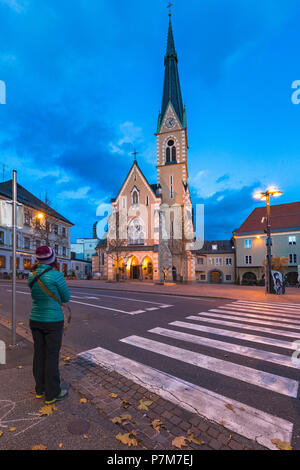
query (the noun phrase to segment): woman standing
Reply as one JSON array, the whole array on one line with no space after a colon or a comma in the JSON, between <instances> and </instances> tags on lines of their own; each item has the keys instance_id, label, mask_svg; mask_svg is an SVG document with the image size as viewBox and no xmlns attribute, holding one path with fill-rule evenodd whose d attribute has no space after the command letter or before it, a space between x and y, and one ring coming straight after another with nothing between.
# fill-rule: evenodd
<instances>
[{"instance_id":1,"label":"woman standing","mask_svg":"<svg viewBox=\"0 0 300 470\"><path fill-rule=\"evenodd\" d=\"M59 365L59 355L61 347L64 324L64 318L61 304L70 301L70 294L66 283L63 274L57 270L56 257L54 250L47 246L42 246L36 249L36 262L29 277L28 284L31 290L32 300L32 308L30 318L30 326L34 342L33 374L36 382L36 398L40 399L45 397L45 404L51 404L66 397L69 391L61 388L60 384Z\"/></svg>"}]
</instances>

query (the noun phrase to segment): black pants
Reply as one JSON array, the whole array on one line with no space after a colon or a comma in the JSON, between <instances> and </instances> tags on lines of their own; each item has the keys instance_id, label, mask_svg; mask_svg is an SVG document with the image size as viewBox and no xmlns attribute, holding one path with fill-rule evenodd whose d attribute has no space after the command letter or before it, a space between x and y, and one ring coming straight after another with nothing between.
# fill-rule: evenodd
<instances>
[{"instance_id":1,"label":"black pants","mask_svg":"<svg viewBox=\"0 0 300 470\"><path fill-rule=\"evenodd\" d=\"M33 374L36 382L36 393L41 394L45 392L46 396L46 400L50 401L57 397L60 392L59 357L60 347L61 349L64 322L40 322L30 321L30 326L34 342Z\"/></svg>"}]
</instances>

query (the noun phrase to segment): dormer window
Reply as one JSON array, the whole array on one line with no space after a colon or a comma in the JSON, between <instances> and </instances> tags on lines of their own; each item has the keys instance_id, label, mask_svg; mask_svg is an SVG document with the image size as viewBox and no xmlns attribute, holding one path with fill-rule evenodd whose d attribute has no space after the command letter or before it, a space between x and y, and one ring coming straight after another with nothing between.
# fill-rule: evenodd
<instances>
[{"instance_id":1,"label":"dormer window","mask_svg":"<svg viewBox=\"0 0 300 470\"><path fill-rule=\"evenodd\" d=\"M171 163L176 163L176 149L174 140L170 139L167 144L166 153L166 164Z\"/></svg>"}]
</instances>

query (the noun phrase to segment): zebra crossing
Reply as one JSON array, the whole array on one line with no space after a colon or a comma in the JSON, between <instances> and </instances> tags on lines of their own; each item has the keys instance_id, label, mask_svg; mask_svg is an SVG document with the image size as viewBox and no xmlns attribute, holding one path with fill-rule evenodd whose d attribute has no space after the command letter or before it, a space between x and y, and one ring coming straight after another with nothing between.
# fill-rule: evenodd
<instances>
[{"instance_id":1,"label":"zebra crossing","mask_svg":"<svg viewBox=\"0 0 300 470\"><path fill-rule=\"evenodd\" d=\"M97 348L81 354L81 356L109 370L113 370L186 409L223 425L230 430L259 443L270 449L276 449L271 439L278 439L291 443L293 435L294 422L292 418L288 420L280 407L288 403L293 407L299 393L299 377L300 363L295 354L300 337L300 305L267 302L236 301L193 315L186 314L180 321L172 321L165 327L158 326L148 330L145 336L132 335L119 340L120 343L134 349L138 357L144 357L140 351L160 356L163 364L169 361L192 366L198 371L189 383L177 371L177 376L143 363L102 348ZM232 381L232 388L224 388L224 395L200 382L205 372L213 375L218 383ZM267 394L276 402L271 413L266 413L264 403ZM240 401L231 393L238 385L245 402ZM247 394L254 396L255 407L248 405ZM225 353L221 360L220 351Z\"/></svg>"}]
</instances>

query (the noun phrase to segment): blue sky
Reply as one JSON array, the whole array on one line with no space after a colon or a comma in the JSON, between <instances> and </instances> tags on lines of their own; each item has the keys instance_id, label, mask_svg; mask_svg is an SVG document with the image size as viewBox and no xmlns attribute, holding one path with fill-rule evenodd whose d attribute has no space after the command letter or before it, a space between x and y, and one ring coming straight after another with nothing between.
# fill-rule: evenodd
<instances>
[{"instance_id":1,"label":"blue sky","mask_svg":"<svg viewBox=\"0 0 300 470\"><path fill-rule=\"evenodd\" d=\"M0 79L7 83L7 104L0 106L0 178L2 182L2 163L6 165L6 180L10 179L12 169L17 168L19 183L42 199L47 191L53 207L73 222L72 239L91 236L98 205L107 203L116 195L132 163L134 146L139 151L138 162L150 183L156 181L156 141L154 135L161 103L168 20L167 1L153 0L149 3L138 0L50 0L0 0ZM300 108L292 103L292 82L300 79L299 61L299 1L293 0L174 0L173 23L183 98L187 109L189 148L189 172L193 203L205 203L205 234L207 239L228 239L257 203L251 198L255 189L263 189L270 184L277 184L284 192L281 203L299 201L300 147L299 130Z\"/></svg>"}]
</instances>

